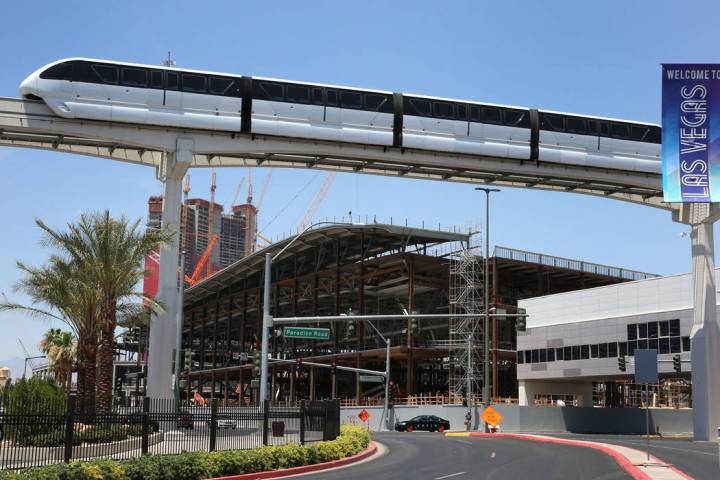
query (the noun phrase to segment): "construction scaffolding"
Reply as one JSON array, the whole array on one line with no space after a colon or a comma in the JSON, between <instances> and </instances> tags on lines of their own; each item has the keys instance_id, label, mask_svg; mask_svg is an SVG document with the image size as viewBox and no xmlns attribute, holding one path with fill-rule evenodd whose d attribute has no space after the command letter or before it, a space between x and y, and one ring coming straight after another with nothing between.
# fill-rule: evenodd
<instances>
[{"instance_id":1,"label":"construction scaffolding","mask_svg":"<svg viewBox=\"0 0 720 480\"><path fill-rule=\"evenodd\" d=\"M449 306L451 314L478 314L478 317L451 317L449 327L449 396L460 401L469 395L472 399L481 400L482 384L484 368L483 362L484 356L484 337L482 317L484 310L484 277L481 236L479 232L473 232L467 245L451 257L449 281ZM471 384L471 392L467 392L467 384Z\"/></svg>"}]
</instances>

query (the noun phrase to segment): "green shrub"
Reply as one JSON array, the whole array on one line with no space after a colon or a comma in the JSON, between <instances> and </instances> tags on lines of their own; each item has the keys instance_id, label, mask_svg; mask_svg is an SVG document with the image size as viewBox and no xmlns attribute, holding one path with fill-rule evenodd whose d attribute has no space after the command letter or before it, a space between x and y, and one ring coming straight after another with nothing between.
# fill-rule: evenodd
<instances>
[{"instance_id":1,"label":"green shrub","mask_svg":"<svg viewBox=\"0 0 720 480\"><path fill-rule=\"evenodd\" d=\"M186 452L176 455L143 456L123 461L101 460L55 465L27 470L17 475L0 473L0 480L199 480L208 478L258 472L337 460L358 453L369 446L370 438L369 432L361 427L342 427L340 436L336 440L323 442L311 446L291 445L263 447L251 450L237 450L209 452ZM115 425L109 428L97 425L80 432L75 438L84 436L89 439L110 438L116 439L137 430L135 426Z\"/></svg>"},{"instance_id":2,"label":"green shrub","mask_svg":"<svg viewBox=\"0 0 720 480\"><path fill-rule=\"evenodd\" d=\"M26 417L22 419L22 425L17 422L8 422L4 432L7 438L17 445L28 445L28 438L51 433L62 428L67 408L65 395L52 379L42 379L38 377L32 377L28 379L21 379L10 387L7 396L6 410L5 415L9 417L16 415Z\"/></svg>"}]
</instances>

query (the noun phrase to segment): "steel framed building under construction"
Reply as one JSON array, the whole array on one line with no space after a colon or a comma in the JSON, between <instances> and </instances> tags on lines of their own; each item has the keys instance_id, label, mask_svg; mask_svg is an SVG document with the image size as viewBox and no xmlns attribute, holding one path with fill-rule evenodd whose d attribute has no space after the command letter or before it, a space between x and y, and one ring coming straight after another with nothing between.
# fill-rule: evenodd
<instances>
[{"instance_id":1,"label":"steel framed building under construction","mask_svg":"<svg viewBox=\"0 0 720 480\"><path fill-rule=\"evenodd\" d=\"M276 317L339 315L350 312L367 315L389 315L410 312L408 319L379 321L374 324L391 342L391 377L397 402L421 398L436 402L460 403L463 397L451 385L458 368L458 357L452 350L453 319L412 319L412 313L452 313L459 289L457 268L470 242L469 234L373 223L362 225L337 224L308 231L272 264L271 316ZM278 253L291 239L283 240L240 260L184 292L183 359L182 371L184 397L192 398L194 393L230 401L252 402L254 397L252 353L259 348L262 311L264 253ZM518 299L644 278L648 274L498 247L490 260L491 306L512 314ZM271 357L303 360L382 371L385 367L385 344L369 325L348 321L311 325L331 328L329 340L286 339L277 326L271 339ZM379 383L366 383L358 373L287 364L270 364L271 400L291 403L301 399L341 398L346 404L370 404L383 402L383 386ZM492 390L494 398L518 396L515 369L515 320L495 316L491 322Z\"/></svg>"}]
</instances>

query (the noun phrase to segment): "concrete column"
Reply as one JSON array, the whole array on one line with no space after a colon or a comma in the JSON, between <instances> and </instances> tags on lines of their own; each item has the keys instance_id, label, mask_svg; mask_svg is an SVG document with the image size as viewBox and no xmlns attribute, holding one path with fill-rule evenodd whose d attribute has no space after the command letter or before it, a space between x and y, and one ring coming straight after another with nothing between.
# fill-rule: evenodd
<instances>
[{"instance_id":1,"label":"concrete column","mask_svg":"<svg viewBox=\"0 0 720 480\"><path fill-rule=\"evenodd\" d=\"M693 327L691 331L692 390L693 412L693 433L695 441L716 441L720 419L720 378L717 373L720 362L720 328L717 320L713 224L720 214L716 204L685 204L672 213L674 220L691 226L691 241L693 288Z\"/></svg>"},{"instance_id":2,"label":"concrete column","mask_svg":"<svg viewBox=\"0 0 720 480\"><path fill-rule=\"evenodd\" d=\"M164 306L164 313L152 317L150 329L147 394L151 398L173 399L174 395L173 373L172 369L173 359L173 349L176 343L177 336L181 334L178 311L181 307L179 303L178 277L179 247L179 237L181 218L181 182L192 161L192 141L178 138L176 151L167 153L159 170L158 178L164 183L164 192L162 218L162 226L171 229L176 233L170 243L160 249L160 266L157 298Z\"/></svg>"}]
</instances>

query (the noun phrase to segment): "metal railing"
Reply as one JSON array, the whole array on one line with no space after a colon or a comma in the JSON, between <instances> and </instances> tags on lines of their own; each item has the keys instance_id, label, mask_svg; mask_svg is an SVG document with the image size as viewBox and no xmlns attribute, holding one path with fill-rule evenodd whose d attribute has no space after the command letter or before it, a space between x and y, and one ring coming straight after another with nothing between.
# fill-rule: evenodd
<instances>
[{"instance_id":1,"label":"metal railing","mask_svg":"<svg viewBox=\"0 0 720 480\"><path fill-rule=\"evenodd\" d=\"M260 406L224 406L216 399L209 400L204 406L187 406L172 400L144 398L140 405L130 407L117 406L107 413L82 411L73 395L67 398L38 402L12 402L0 403L0 469L19 469L83 459L104 458L125 459L147 454L176 454L186 451L204 451L248 449L270 445L301 444L335 439L340 433L340 401L318 401L302 402L297 406L273 406L268 402Z\"/></svg>"},{"instance_id":2,"label":"metal railing","mask_svg":"<svg viewBox=\"0 0 720 480\"><path fill-rule=\"evenodd\" d=\"M496 246L493 254L495 257L548 266L552 267L572 270L594 274L632 280L641 280L658 277L658 275L582 261L542 254L508 248L500 246Z\"/></svg>"}]
</instances>

